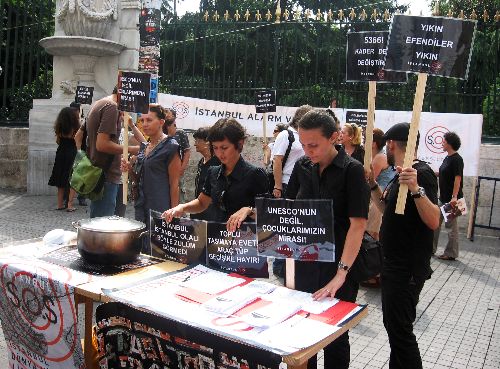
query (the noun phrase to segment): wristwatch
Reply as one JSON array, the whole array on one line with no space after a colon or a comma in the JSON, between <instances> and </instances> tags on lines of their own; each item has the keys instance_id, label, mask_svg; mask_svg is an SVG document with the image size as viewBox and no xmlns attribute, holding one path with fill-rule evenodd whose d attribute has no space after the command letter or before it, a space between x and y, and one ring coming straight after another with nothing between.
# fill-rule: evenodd
<instances>
[{"instance_id":1,"label":"wristwatch","mask_svg":"<svg viewBox=\"0 0 500 369\"><path fill-rule=\"evenodd\" d=\"M411 193L412 198L416 199L417 198L421 198L426 196L425 189L423 187L419 187L416 193Z\"/></svg>"},{"instance_id":2,"label":"wristwatch","mask_svg":"<svg viewBox=\"0 0 500 369\"><path fill-rule=\"evenodd\" d=\"M344 270L344 271L348 272L350 268L349 266L345 264L341 261L339 261L338 265L338 269Z\"/></svg>"}]
</instances>

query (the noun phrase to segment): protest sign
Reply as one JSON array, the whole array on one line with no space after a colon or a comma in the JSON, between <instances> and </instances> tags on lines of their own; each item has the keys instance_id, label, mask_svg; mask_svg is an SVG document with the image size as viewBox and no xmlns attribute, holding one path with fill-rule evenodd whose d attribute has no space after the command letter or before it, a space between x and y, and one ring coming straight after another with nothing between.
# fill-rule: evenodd
<instances>
[{"instance_id":1,"label":"protest sign","mask_svg":"<svg viewBox=\"0 0 500 369\"><path fill-rule=\"evenodd\" d=\"M256 110L256 113L276 112L276 90L263 90L256 93L256 102L255 106Z\"/></svg>"},{"instance_id":2,"label":"protest sign","mask_svg":"<svg viewBox=\"0 0 500 369\"><path fill-rule=\"evenodd\" d=\"M77 103L91 105L92 103L94 87L84 86L77 86L76 91L75 100Z\"/></svg>"},{"instance_id":3,"label":"protest sign","mask_svg":"<svg viewBox=\"0 0 500 369\"><path fill-rule=\"evenodd\" d=\"M175 218L169 224L161 218L161 213L151 210L150 221L151 251L143 250L144 253L149 253L153 256L163 259L176 261L184 264L188 264L200 262L204 263L206 258L205 254L206 236L207 229L205 221L183 218Z\"/></svg>"},{"instance_id":4,"label":"protest sign","mask_svg":"<svg viewBox=\"0 0 500 369\"><path fill-rule=\"evenodd\" d=\"M467 79L470 60L472 52L474 35L477 22L473 20L469 20L440 17L431 17L411 16L395 14L391 24L387 52L384 69L394 71L404 71L425 73L440 76Z\"/></svg>"},{"instance_id":5,"label":"protest sign","mask_svg":"<svg viewBox=\"0 0 500 369\"><path fill-rule=\"evenodd\" d=\"M158 79L158 75L151 75L150 92L150 103L157 103L158 95L158 83L159 83Z\"/></svg>"},{"instance_id":6,"label":"protest sign","mask_svg":"<svg viewBox=\"0 0 500 369\"><path fill-rule=\"evenodd\" d=\"M359 126L366 126L367 124L367 112L363 111L357 111L347 110L346 113L345 123L354 123Z\"/></svg>"},{"instance_id":7,"label":"protest sign","mask_svg":"<svg viewBox=\"0 0 500 369\"><path fill-rule=\"evenodd\" d=\"M256 225L253 223L243 223L237 231L233 232L228 232L226 228L226 223L208 222L207 227L207 266L218 268L220 271L235 272L249 277L260 278L269 278L267 258L258 256L257 249Z\"/></svg>"},{"instance_id":8,"label":"protest sign","mask_svg":"<svg viewBox=\"0 0 500 369\"><path fill-rule=\"evenodd\" d=\"M346 67L346 81L349 82L375 81L380 82L407 82L407 77L406 73L390 71L384 70L385 60L387 49L388 31L369 31L365 32L351 32L347 34Z\"/></svg>"},{"instance_id":9,"label":"protest sign","mask_svg":"<svg viewBox=\"0 0 500 369\"><path fill-rule=\"evenodd\" d=\"M149 109L150 83L150 73L119 71L118 84L118 103L120 111L135 113L148 113Z\"/></svg>"},{"instance_id":10,"label":"protest sign","mask_svg":"<svg viewBox=\"0 0 500 369\"><path fill-rule=\"evenodd\" d=\"M292 258L297 260L320 261L334 262L335 258L335 253L332 200L295 200L256 198L258 251L260 256L272 256L278 258Z\"/></svg>"}]
</instances>

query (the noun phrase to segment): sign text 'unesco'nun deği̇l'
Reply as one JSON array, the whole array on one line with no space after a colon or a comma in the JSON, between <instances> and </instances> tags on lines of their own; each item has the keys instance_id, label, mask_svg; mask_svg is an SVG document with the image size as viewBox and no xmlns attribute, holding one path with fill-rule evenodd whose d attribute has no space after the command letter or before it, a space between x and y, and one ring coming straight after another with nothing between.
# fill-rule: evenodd
<instances>
[{"instance_id":1,"label":"sign text 'unesco'nun de\u011fi\u0307l'","mask_svg":"<svg viewBox=\"0 0 500 369\"><path fill-rule=\"evenodd\" d=\"M394 15L390 30L387 54L385 61L385 70L417 72L446 77L467 79L468 72L473 43L476 21L441 17L427 17L400 15Z\"/></svg>"},{"instance_id":2,"label":"sign text 'unesco'nun de\u011fi\u0307l'","mask_svg":"<svg viewBox=\"0 0 500 369\"><path fill-rule=\"evenodd\" d=\"M353 32L347 34L346 69L346 81L351 82L363 82L367 81L386 82L397 82L401 83L407 81L407 77L406 73L390 71L384 70L384 61L387 51L388 31L368 31L366 32Z\"/></svg>"},{"instance_id":3,"label":"sign text 'unesco'nun de\u011fi\u0307l'","mask_svg":"<svg viewBox=\"0 0 500 369\"><path fill-rule=\"evenodd\" d=\"M257 244L256 227L255 223L243 223L237 231L233 232L226 231L226 223L208 222L207 229L207 265L225 272L235 272L249 277L258 278L269 278L267 259L266 257L260 257L257 252Z\"/></svg>"},{"instance_id":4,"label":"sign text 'unesco'nun de\u011fi\u0307l'","mask_svg":"<svg viewBox=\"0 0 500 369\"><path fill-rule=\"evenodd\" d=\"M143 113L145 114L149 112L150 88L150 73L119 71L118 82L118 100L119 110L122 111L132 113Z\"/></svg>"},{"instance_id":5,"label":"sign text 'unesco'nun de\u011fi\u0307l'","mask_svg":"<svg viewBox=\"0 0 500 369\"><path fill-rule=\"evenodd\" d=\"M259 255L280 258L292 258L296 260L321 261L334 261L335 247L334 240L333 217L332 200L296 200L256 198L257 218L257 234Z\"/></svg>"}]
</instances>

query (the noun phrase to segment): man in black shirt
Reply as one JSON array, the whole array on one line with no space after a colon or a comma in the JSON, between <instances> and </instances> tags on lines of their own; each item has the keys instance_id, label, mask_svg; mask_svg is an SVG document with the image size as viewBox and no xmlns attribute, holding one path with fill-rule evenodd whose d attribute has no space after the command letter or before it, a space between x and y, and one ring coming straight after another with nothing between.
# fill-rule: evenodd
<instances>
[{"instance_id":1,"label":"man in black shirt","mask_svg":"<svg viewBox=\"0 0 500 369\"><path fill-rule=\"evenodd\" d=\"M321 110L311 110L299 122L299 139L307 156L299 159L296 163L290 179L286 194L288 198L307 199L332 199L334 216L335 262L315 262L299 261L295 262L295 289L313 293L313 297L318 300L327 297L335 297L346 301L355 302L358 290L358 283L350 278L348 272L358 254L367 220L369 199L369 190L366 182L362 165L356 160L347 155L340 145L334 145L339 135L339 127L336 121L327 113ZM324 348L324 368L349 368L350 350L348 333L345 333ZM309 359L308 368L316 368L316 357Z\"/></svg>"},{"instance_id":2,"label":"man in black shirt","mask_svg":"<svg viewBox=\"0 0 500 369\"><path fill-rule=\"evenodd\" d=\"M437 205L437 179L432 169L424 162L415 159L412 167L402 168L405 154L410 125L406 123L398 123L389 129L384 136L387 141L387 155L389 164L397 167L398 175L387 185L384 194L374 179L370 177L371 197L383 213L381 232L381 240L384 250L384 260L382 274L382 305L384 325L387 331L391 350L389 368L421 369L422 365L418 344L413 333L413 323L416 317L416 306L425 281L431 276L430 259L432 250L433 230L438 227L440 210ZM406 184L409 191L407 195L404 215L395 214L395 211L400 184Z\"/></svg>"},{"instance_id":3,"label":"man in black shirt","mask_svg":"<svg viewBox=\"0 0 500 369\"><path fill-rule=\"evenodd\" d=\"M454 132L446 132L443 138L443 149L448 153L439 169L439 185L440 195L439 199L441 204L452 203L463 197L463 173L464 163L462 157L458 153L461 143L459 136ZM446 223L446 228L450 229L448 236L448 242L443 253L439 258L443 260L455 260L458 256L459 251L458 238L458 227L457 216ZM434 234L433 254L435 253L438 245L441 224L443 220L442 214L440 220L440 225Z\"/></svg>"}]
</instances>

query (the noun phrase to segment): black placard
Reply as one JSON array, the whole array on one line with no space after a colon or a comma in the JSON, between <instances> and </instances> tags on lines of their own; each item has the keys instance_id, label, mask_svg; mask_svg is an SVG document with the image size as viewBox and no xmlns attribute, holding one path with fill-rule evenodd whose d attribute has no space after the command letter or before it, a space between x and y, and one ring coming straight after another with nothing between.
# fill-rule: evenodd
<instances>
[{"instance_id":1,"label":"black placard","mask_svg":"<svg viewBox=\"0 0 500 369\"><path fill-rule=\"evenodd\" d=\"M256 93L256 112L259 113L276 112L276 90L263 90Z\"/></svg>"},{"instance_id":2,"label":"black placard","mask_svg":"<svg viewBox=\"0 0 500 369\"><path fill-rule=\"evenodd\" d=\"M76 91L75 100L77 103L91 105L92 103L94 87L84 86L77 86Z\"/></svg>"},{"instance_id":3,"label":"black placard","mask_svg":"<svg viewBox=\"0 0 500 369\"><path fill-rule=\"evenodd\" d=\"M347 112L346 110L346 117L345 122L348 123L354 123L359 126L364 126L364 128L367 124L367 112L365 111L352 111L348 110Z\"/></svg>"},{"instance_id":4,"label":"black placard","mask_svg":"<svg viewBox=\"0 0 500 369\"><path fill-rule=\"evenodd\" d=\"M228 232L226 229L226 223L209 222L207 226L207 265L226 272L236 272L242 275L255 278L269 278L267 258L258 256L257 249L256 225L253 223L243 223L237 232Z\"/></svg>"},{"instance_id":5,"label":"black placard","mask_svg":"<svg viewBox=\"0 0 500 369\"><path fill-rule=\"evenodd\" d=\"M376 81L379 82L396 82L400 83L408 81L406 73L390 71L384 71L385 58L387 50L388 31L369 31L367 32L353 32L347 34L346 71L346 81L351 82Z\"/></svg>"},{"instance_id":6,"label":"black placard","mask_svg":"<svg viewBox=\"0 0 500 369\"><path fill-rule=\"evenodd\" d=\"M206 244L207 227L205 221L183 218L174 218L172 222L168 223L160 217L162 213L151 211L150 222L151 246L151 255L158 258L176 261L185 264L189 264L201 262L205 264L206 256L205 248Z\"/></svg>"},{"instance_id":7,"label":"black placard","mask_svg":"<svg viewBox=\"0 0 500 369\"><path fill-rule=\"evenodd\" d=\"M333 262L335 253L332 200L296 200L257 198L255 203L257 211L257 227L258 249L259 255L280 258L292 258L298 260Z\"/></svg>"},{"instance_id":8,"label":"black placard","mask_svg":"<svg viewBox=\"0 0 500 369\"><path fill-rule=\"evenodd\" d=\"M467 79L468 72L476 25L477 21L438 17L427 17L400 15L394 15L390 30L387 54L385 61L385 70L420 72L440 76Z\"/></svg>"},{"instance_id":9,"label":"black placard","mask_svg":"<svg viewBox=\"0 0 500 369\"><path fill-rule=\"evenodd\" d=\"M150 89L150 73L132 72L120 71L118 79L118 98L119 110L122 111L136 113L148 113L149 109Z\"/></svg>"},{"instance_id":10,"label":"black placard","mask_svg":"<svg viewBox=\"0 0 500 369\"><path fill-rule=\"evenodd\" d=\"M139 19L140 46L155 46L159 45L160 41L160 31L161 13L160 9L150 8L142 8Z\"/></svg>"}]
</instances>

